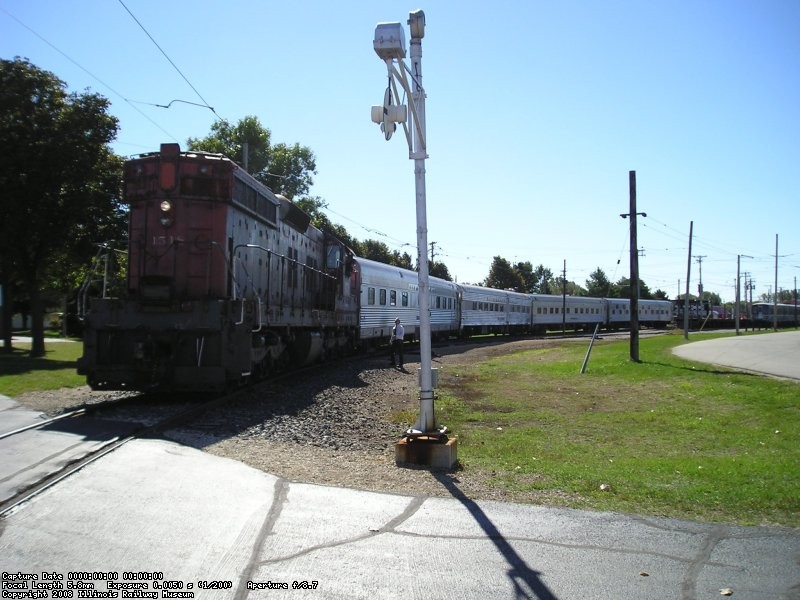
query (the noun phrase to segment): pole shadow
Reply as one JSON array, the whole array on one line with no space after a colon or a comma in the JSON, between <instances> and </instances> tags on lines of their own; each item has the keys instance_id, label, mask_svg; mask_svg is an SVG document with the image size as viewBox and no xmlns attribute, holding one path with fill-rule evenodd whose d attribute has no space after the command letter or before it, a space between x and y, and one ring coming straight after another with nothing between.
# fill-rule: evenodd
<instances>
[{"instance_id":1,"label":"pole shadow","mask_svg":"<svg viewBox=\"0 0 800 600\"><path fill-rule=\"evenodd\" d=\"M456 485L454 481L443 472L433 472L433 476L447 489L449 493L465 507L508 563L509 568L506 573L513 585L515 598L543 600L557 600L557 598L541 580L540 573L530 568L525 561L505 538L486 514L476 502L468 498Z\"/></svg>"}]
</instances>

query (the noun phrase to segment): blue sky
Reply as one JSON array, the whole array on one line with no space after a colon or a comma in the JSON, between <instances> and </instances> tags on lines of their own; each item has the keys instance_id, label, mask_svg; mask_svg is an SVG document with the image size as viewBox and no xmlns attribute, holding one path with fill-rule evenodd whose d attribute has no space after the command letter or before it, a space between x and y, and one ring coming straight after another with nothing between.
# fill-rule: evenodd
<instances>
[{"instance_id":1,"label":"blue sky","mask_svg":"<svg viewBox=\"0 0 800 600\"><path fill-rule=\"evenodd\" d=\"M629 275L628 221L618 216L629 211L628 172L636 170L639 218L640 276L653 289L663 289L672 297L686 288L689 224L694 223L690 291L696 294L701 264L704 289L733 300L737 255L742 254L742 271L752 274L756 296L775 288L775 241L778 234L778 288L793 289L800 270L800 8L798 0L592 1L432 1L429 6L404 2L207 0L58 0L0 0L0 57L23 56L64 80L72 92L90 89L108 97L121 128L114 149L123 156L156 150L160 143L205 136L218 115L233 122L253 114L272 132L272 141L309 146L316 154L318 171L312 193L328 201L330 217L360 239L373 238L416 256L414 165L402 134L387 142L370 118L370 105L382 103L387 71L371 47L377 22L406 21L411 10L424 9L427 23L422 48L429 158L426 162L428 239L458 282L478 282L486 277L494 256L549 267L581 285L598 266L614 281ZM126 10L125 5L180 70L181 75ZM183 103L157 108L175 99L210 105L214 110Z\"/></svg>"}]
</instances>

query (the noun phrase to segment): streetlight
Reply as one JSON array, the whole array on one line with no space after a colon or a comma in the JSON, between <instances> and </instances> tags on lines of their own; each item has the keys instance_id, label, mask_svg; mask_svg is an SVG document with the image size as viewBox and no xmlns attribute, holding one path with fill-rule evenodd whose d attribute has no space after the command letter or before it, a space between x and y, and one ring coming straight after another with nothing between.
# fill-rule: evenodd
<instances>
[{"instance_id":1,"label":"streetlight","mask_svg":"<svg viewBox=\"0 0 800 600\"><path fill-rule=\"evenodd\" d=\"M425 160L427 156L425 122L425 93L422 87L421 42L424 36L425 16L421 9L410 13L408 23L411 35L410 50L411 67L406 66L404 60L406 56L404 28L399 22L380 23L376 26L373 47L379 58L385 62L388 74L388 84L385 92L383 105L371 107L371 120L379 124L384 137L389 140L400 122L405 133L409 147L409 158L415 161L416 214L417 220L417 251L419 270L420 347L420 415L414 426L405 432L406 437L434 437L440 440L445 439L446 427L437 427L434 414L434 398L432 381L429 277L425 178ZM398 84L410 99L411 127L407 125L408 109L401 102ZM412 78L413 88L409 85L408 76Z\"/></svg>"}]
</instances>

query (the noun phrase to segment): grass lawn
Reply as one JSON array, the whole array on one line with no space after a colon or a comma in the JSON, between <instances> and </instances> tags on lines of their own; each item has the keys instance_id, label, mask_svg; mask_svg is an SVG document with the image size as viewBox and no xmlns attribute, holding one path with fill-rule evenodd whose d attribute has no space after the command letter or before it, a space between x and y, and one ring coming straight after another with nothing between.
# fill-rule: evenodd
<instances>
[{"instance_id":1,"label":"grass lawn","mask_svg":"<svg viewBox=\"0 0 800 600\"><path fill-rule=\"evenodd\" d=\"M12 397L26 392L55 389L66 387L77 387L85 384L85 377L77 374L76 369L77 359L83 354L83 344L79 342L46 342L46 355L41 358L32 359L29 357L30 343L17 343L13 347L11 353L6 353L0 348L0 394Z\"/></svg>"},{"instance_id":2,"label":"grass lawn","mask_svg":"<svg viewBox=\"0 0 800 600\"><path fill-rule=\"evenodd\" d=\"M629 361L629 341L596 343L585 375L579 372L588 345L571 342L552 348L519 352L464 368L443 378L436 403L437 422L444 423L459 437L459 460L465 469L476 468L493 473L496 484L513 492L540 491L556 505L747 524L800 525L800 384L683 361L671 354L671 348L685 342L680 334L640 340L640 364ZM692 335L692 341L711 337Z\"/></svg>"}]
</instances>

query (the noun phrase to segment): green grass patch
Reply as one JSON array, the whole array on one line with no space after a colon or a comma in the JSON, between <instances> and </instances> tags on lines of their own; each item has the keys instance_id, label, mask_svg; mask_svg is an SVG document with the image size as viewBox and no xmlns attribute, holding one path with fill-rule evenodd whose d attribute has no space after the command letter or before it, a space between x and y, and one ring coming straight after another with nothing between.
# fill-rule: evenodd
<instances>
[{"instance_id":1,"label":"green grass patch","mask_svg":"<svg viewBox=\"0 0 800 600\"><path fill-rule=\"evenodd\" d=\"M685 361L672 355L671 349L685 340L676 334L640 340L640 363L630 362L628 341L596 343L586 374L579 374L587 345L570 342L552 348L519 352L460 369L442 378L436 420L447 425L458 437L461 466L494 474L494 482L512 495L555 498L558 505L750 524L800 525L800 384Z\"/></svg>"},{"instance_id":2,"label":"green grass patch","mask_svg":"<svg viewBox=\"0 0 800 600\"><path fill-rule=\"evenodd\" d=\"M85 377L77 374L77 359L83 354L83 344L79 342L48 342L46 346L46 353L44 357L34 358L29 357L30 343L16 343L9 353L0 348L0 394L12 397L28 392L80 386L86 384Z\"/></svg>"}]
</instances>

